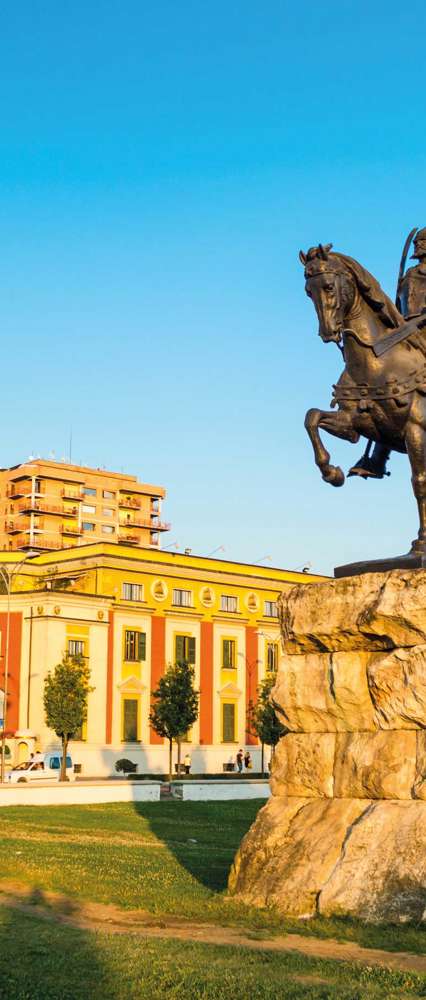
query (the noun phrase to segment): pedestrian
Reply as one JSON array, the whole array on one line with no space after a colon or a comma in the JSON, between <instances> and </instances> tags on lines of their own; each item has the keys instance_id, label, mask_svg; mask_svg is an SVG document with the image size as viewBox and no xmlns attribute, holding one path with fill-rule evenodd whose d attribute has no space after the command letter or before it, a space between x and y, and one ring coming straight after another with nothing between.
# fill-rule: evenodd
<instances>
[{"instance_id":1,"label":"pedestrian","mask_svg":"<svg viewBox=\"0 0 426 1000\"><path fill-rule=\"evenodd\" d=\"M241 747L236 756L238 771L241 775L243 769L243 765L244 755L242 748Z\"/></svg>"},{"instance_id":2,"label":"pedestrian","mask_svg":"<svg viewBox=\"0 0 426 1000\"><path fill-rule=\"evenodd\" d=\"M190 773L191 763L191 757L188 751L185 755L184 760L185 773L188 775Z\"/></svg>"},{"instance_id":3,"label":"pedestrian","mask_svg":"<svg viewBox=\"0 0 426 1000\"><path fill-rule=\"evenodd\" d=\"M244 763L246 770L251 769L252 769L252 760L250 752L247 749L244 755Z\"/></svg>"}]
</instances>

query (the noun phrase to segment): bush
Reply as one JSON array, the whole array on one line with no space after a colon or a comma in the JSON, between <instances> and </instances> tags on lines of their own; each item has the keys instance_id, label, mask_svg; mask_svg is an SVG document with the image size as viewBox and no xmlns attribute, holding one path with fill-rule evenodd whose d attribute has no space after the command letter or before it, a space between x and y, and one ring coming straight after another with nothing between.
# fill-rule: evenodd
<instances>
[{"instance_id":1,"label":"bush","mask_svg":"<svg viewBox=\"0 0 426 1000\"><path fill-rule=\"evenodd\" d=\"M115 771L127 774L132 773L136 773L138 764L131 762L128 758L123 758L116 761L115 766Z\"/></svg>"}]
</instances>

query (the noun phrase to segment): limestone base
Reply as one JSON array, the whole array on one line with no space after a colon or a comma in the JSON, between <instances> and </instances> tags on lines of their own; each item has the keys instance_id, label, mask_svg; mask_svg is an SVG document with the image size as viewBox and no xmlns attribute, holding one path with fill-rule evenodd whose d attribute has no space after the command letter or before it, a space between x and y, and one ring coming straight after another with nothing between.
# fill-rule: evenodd
<instances>
[{"instance_id":1,"label":"limestone base","mask_svg":"<svg viewBox=\"0 0 426 1000\"><path fill-rule=\"evenodd\" d=\"M354 577L310 586L299 586L279 599L284 653L271 699L289 731L277 746L271 780L272 798L259 814L240 847L230 875L229 891L250 905L275 907L283 915L296 917L347 916L375 922L423 922L426 918L426 570Z\"/></svg>"},{"instance_id":2,"label":"limestone base","mask_svg":"<svg viewBox=\"0 0 426 1000\"><path fill-rule=\"evenodd\" d=\"M371 801L364 799L289 799L274 796L260 811L254 824L242 842L231 872L229 887L245 903L261 907L272 906L285 916L308 918L316 916L348 916L374 922L420 922L426 918L426 803L419 801Z\"/></svg>"}]
</instances>

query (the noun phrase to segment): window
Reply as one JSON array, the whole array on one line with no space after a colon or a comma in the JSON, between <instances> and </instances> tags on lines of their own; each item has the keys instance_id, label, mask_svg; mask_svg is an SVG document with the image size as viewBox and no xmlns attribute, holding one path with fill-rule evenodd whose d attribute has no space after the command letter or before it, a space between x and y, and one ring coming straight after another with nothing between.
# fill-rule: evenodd
<instances>
[{"instance_id":1,"label":"window","mask_svg":"<svg viewBox=\"0 0 426 1000\"><path fill-rule=\"evenodd\" d=\"M111 517L115 514L113 508L103 507L102 510L102 516L107 517Z\"/></svg>"},{"instance_id":2,"label":"window","mask_svg":"<svg viewBox=\"0 0 426 1000\"><path fill-rule=\"evenodd\" d=\"M88 514L92 514L92 515L96 513L96 507L93 505L86 504L82 504L82 509L83 513Z\"/></svg>"},{"instance_id":3,"label":"window","mask_svg":"<svg viewBox=\"0 0 426 1000\"><path fill-rule=\"evenodd\" d=\"M94 488L83 486L83 490L82 491L84 495L89 496L96 496L97 490L96 492L96 488Z\"/></svg>"},{"instance_id":4,"label":"window","mask_svg":"<svg viewBox=\"0 0 426 1000\"><path fill-rule=\"evenodd\" d=\"M137 699L123 699L123 733L122 737L124 742L136 742L138 739L138 709L139 707Z\"/></svg>"},{"instance_id":5,"label":"window","mask_svg":"<svg viewBox=\"0 0 426 1000\"><path fill-rule=\"evenodd\" d=\"M194 637L183 635L175 635L175 659L176 663L181 663L185 662L189 664L195 664L196 658L196 641Z\"/></svg>"},{"instance_id":6,"label":"window","mask_svg":"<svg viewBox=\"0 0 426 1000\"><path fill-rule=\"evenodd\" d=\"M102 525L102 533L107 534L113 534L115 531L115 527L112 525Z\"/></svg>"},{"instance_id":7,"label":"window","mask_svg":"<svg viewBox=\"0 0 426 1000\"><path fill-rule=\"evenodd\" d=\"M177 589L173 589L173 598L172 603L176 606L186 607L190 607L192 603L192 592L187 590Z\"/></svg>"},{"instance_id":8,"label":"window","mask_svg":"<svg viewBox=\"0 0 426 1000\"><path fill-rule=\"evenodd\" d=\"M41 480L37 478L34 482L34 493L41 493Z\"/></svg>"},{"instance_id":9,"label":"window","mask_svg":"<svg viewBox=\"0 0 426 1000\"><path fill-rule=\"evenodd\" d=\"M139 601L143 600L143 586L139 584L129 583L124 582L122 586L122 596L124 600Z\"/></svg>"},{"instance_id":10,"label":"window","mask_svg":"<svg viewBox=\"0 0 426 1000\"><path fill-rule=\"evenodd\" d=\"M138 631L125 629L125 660L128 662L138 662L146 659L146 634Z\"/></svg>"},{"instance_id":11,"label":"window","mask_svg":"<svg viewBox=\"0 0 426 1000\"><path fill-rule=\"evenodd\" d=\"M278 642L268 642L266 651L267 655L266 659L267 661L267 670L270 672L276 672L278 668Z\"/></svg>"},{"instance_id":12,"label":"window","mask_svg":"<svg viewBox=\"0 0 426 1000\"><path fill-rule=\"evenodd\" d=\"M95 524L91 522L83 522L82 525L83 530L89 532L93 532L95 529Z\"/></svg>"},{"instance_id":13,"label":"window","mask_svg":"<svg viewBox=\"0 0 426 1000\"><path fill-rule=\"evenodd\" d=\"M235 613L238 610L237 605L237 597L226 595L221 595L221 610L223 611Z\"/></svg>"},{"instance_id":14,"label":"window","mask_svg":"<svg viewBox=\"0 0 426 1000\"><path fill-rule=\"evenodd\" d=\"M153 545L158 545L159 541L159 537L158 533L154 532L150 532L150 544Z\"/></svg>"},{"instance_id":15,"label":"window","mask_svg":"<svg viewBox=\"0 0 426 1000\"><path fill-rule=\"evenodd\" d=\"M115 493L108 490L103 490L102 493L103 498L106 499L110 499L110 500L115 498Z\"/></svg>"},{"instance_id":16,"label":"window","mask_svg":"<svg viewBox=\"0 0 426 1000\"><path fill-rule=\"evenodd\" d=\"M85 645L84 640L70 639L68 641L68 654L71 656L85 656Z\"/></svg>"},{"instance_id":17,"label":"window","mask_svg":"<svg viewBox=\"0 0 426 1000\"><path fill-rule=\"evenodd\" d=\"M231 639L222 639L222 669L234 669L236 665L236 644L235 640Z\"/></svg>"},{"instance_id":18,"label":"window","mask_svg":"<svg viewBox=\"0 0 426 1000\"><path fill-rule=\"evenodd\" d=\"M265 616L278 618L278 610L277 601L269 601L265 600L264 611Z\"/></svg>"},{"instance_id":19,"label":"window","mask_svg":"<svg viewBox=\"0 0 426 1000\"><path fill-rule=\"evenodd\" d=\"M235 704L231 703L224 703L222 706L222 738L223 742L235 742Z\"/></svg>"}]
</instances>

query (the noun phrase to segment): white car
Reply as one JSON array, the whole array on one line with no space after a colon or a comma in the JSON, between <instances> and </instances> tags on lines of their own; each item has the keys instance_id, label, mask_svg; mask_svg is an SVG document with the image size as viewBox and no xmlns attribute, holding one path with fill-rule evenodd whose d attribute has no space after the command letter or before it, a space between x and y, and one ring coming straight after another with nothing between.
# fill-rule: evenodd
<instances>
[{"instance_id":1,"label":"white car","mask_svg":"<svg viewBox=\"0 0 426 1000\"><path fill-rule=\"evenodd\" d=\"M40 782L53 781L59 781L62 756L58 751L54 751L41 754L42 753L35 754L33 758L21 763L12 769L7 775L6 780L11 783L22 783L40 781ZM66 778L70 781L74 781L75 777L72 760L71 756L67 755L66 760Z\"/></svg>"}]
</instances>

